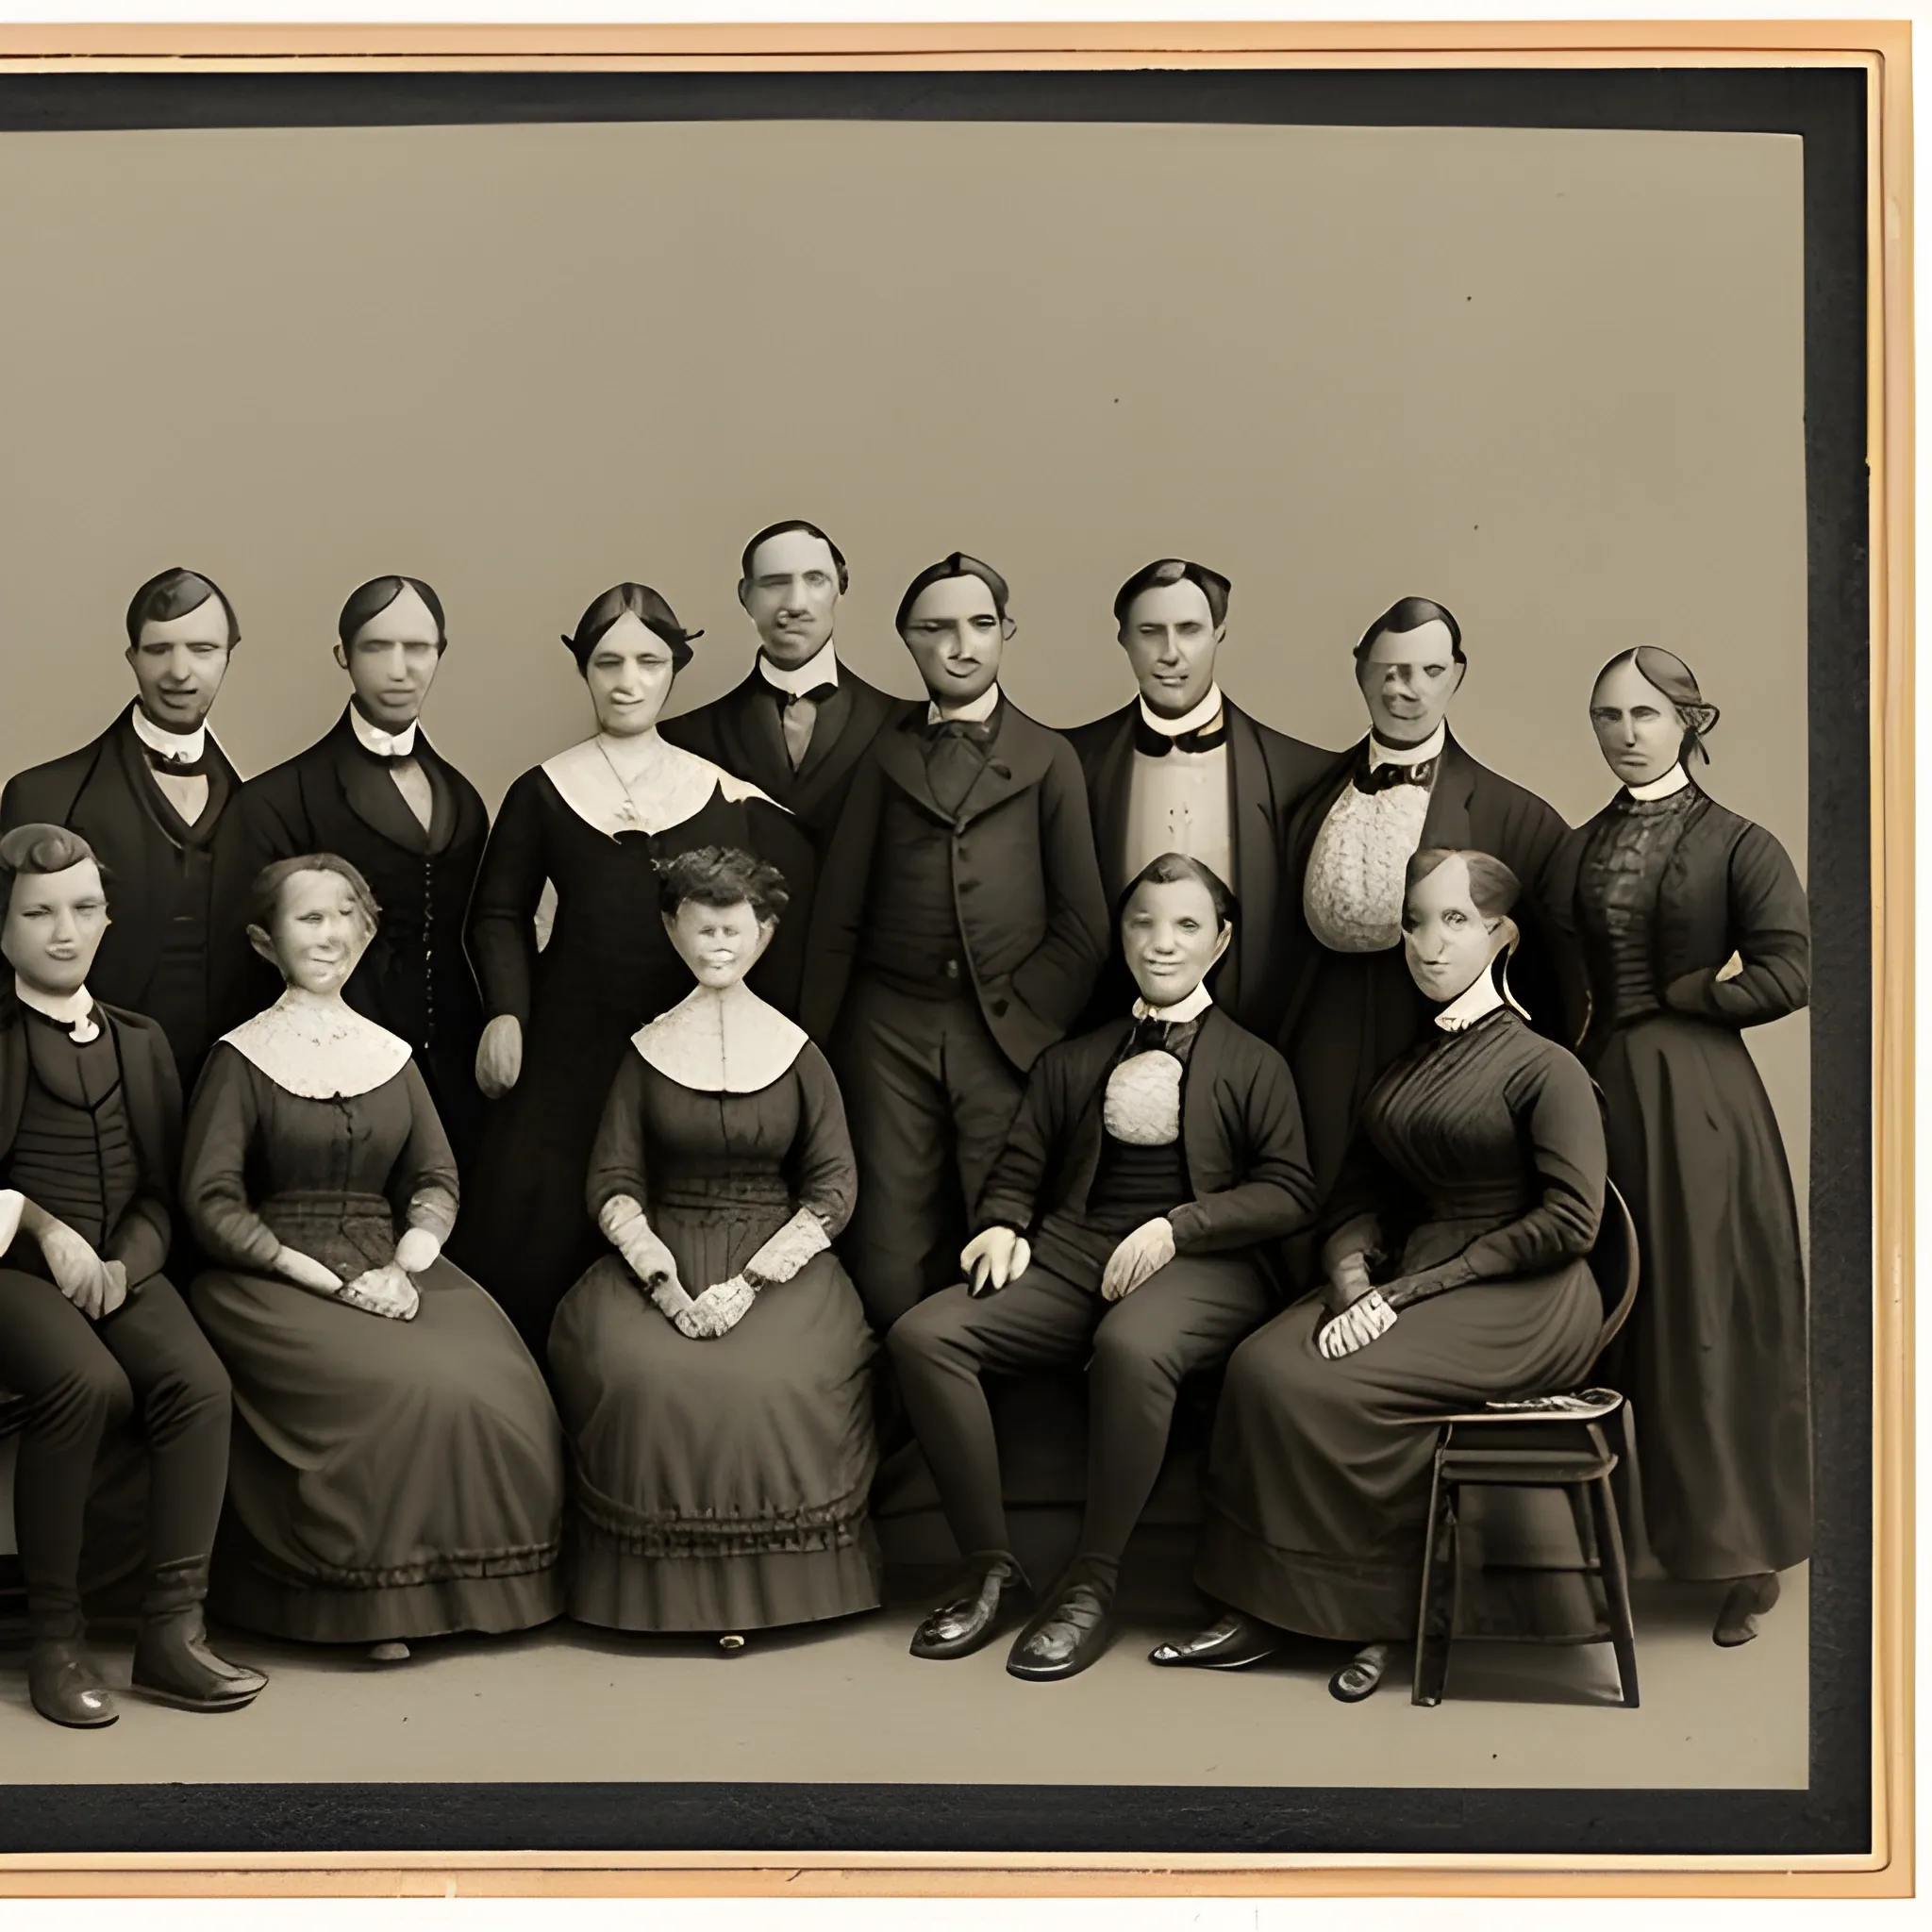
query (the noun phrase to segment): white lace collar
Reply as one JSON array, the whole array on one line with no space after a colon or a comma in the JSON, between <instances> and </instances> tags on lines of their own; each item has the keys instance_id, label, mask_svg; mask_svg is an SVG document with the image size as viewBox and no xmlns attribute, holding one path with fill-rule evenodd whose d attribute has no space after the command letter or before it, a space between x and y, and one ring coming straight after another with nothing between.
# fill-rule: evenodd
<instances>
[{"instance_id":1,"label":"white lace collar","mask_svg":"<svg viewBox=\"0 0 1932 1932\"><path fill-rule=\"evenodd\" d=\"M1653 802L1674 794L1693 782L1680 761L1662 776L1646 784L1625 787L1627 793L1634 800L1640 802Z\"/></svg>"},{"instance_id":2,"label":"white lace collar","mask_svg":"<svg viewBox=\"0 0 1932 1932\"><path fill-rule=\"evenodd\" d=\"M665 1076L696 1092L758 1092L780 1077L795 1061L808 1038L805 1031L741 983L721 991L702 987L632 1035L632 1043L642 1058Z\"/></svg>"},{"instance_id":3,"label":"white lace collar","mask_svg":"<svg viewBox=\"0 0 1932 1932\"><path fill-rule=\"evenodd\" d=\"M829 639L810 659L794 669L787 669L773 662L760 651L757 662L759 674L766 683L780 692L796 696L825 685L838 686L840 671L835 641Z\"/></svg>"},{"instance_id":4,"label":"white lace collar","mask_svg":"<svg viewBox=\"0 0 1932 1932\"><path fill-rule=\"evenodd\" d=\"M1138 1020L1151 1018L1169 1024L1183 1024L1196 1019L1214 1003L1204 980L1185 998L1166 1008L1152 1008L1144 999L1137 998L1132 1008L1134 1018Z\"/></svg>"},{"instance_id":5,"label":"white lace collar","mask_svg":"<svg viewBox=\"0 0 1932 1932\"><path fill-rule=\"evenodd\" d=\"M400 732L391 733L380 728L366 719L355 703L348 706L348 715L356 737L365 749L379 757L408 758L414 755L418 723L415 719Z\"/></svg>"},{"instance_id":6,"label":"white lace collar","mask_svg":"<svg viewBox=\"0 0 1932 1932\"><path fill-rule=\"evenodd\" d=\"M580 819L611 837L629 831L660 832L689 819L701 809L715 788L733 804L753 798L774 804L758 788L737 778L708 760L661 741L655 729L648 734L653 751L644 769L626 780L637 762L637 740L608 740L600 735L570 747L543 762L541 768L565 803Z\"/></svg>"},{"instance_id":7,"label":"white lace collar","mask_svg":"<svg viewBox=\"0 0 1932 1932\"><path fill-rule=\"evenodd\" d=\"M14 978L15 994L20 1003L66 1027L76 1043L87 1044L99 1036L100 1027L92 1019L94 998L84 986L69 995L49 994L31 986L17 973Z\"/></svg>"},{"instance_id":8,"label":"white lace collar","mask_svg":"<svg viewBox=\"0 0 1932 1932\"><path fill-rule=\"evenodd\" d=\"M1223 697L1217 682L1211 684L1206 695L1196 706L1178 717L1165 717L1154 711L1143 697L1140 701L1141 718L1149 728L1164 736L1173 737L1208 725L1222 712Z\"/></svg>"},{"instance_id":9,"label":"white lace collar","mask_svg":"<svg viewBox=\"0 0 1932 1932\"><path fill-rule=\"evenodd\" d=\"M163 728L149 719L137 699L130 710L130 723L137 739L149 749L167 760L198 761L204 755L210 734L205 723L189 733L176 733Z\"/></svg>"},{"instance_id":10,"label":"white lace collar","mask_svg":"<svg viewBox=\"0 0 1932 1932\"><path fill-rule=\"evenodd\" d=\"M932 725L944 722L983 722L991 717L1000 701L1001 689L997 680L976 699L944 709L936 699L929 700L926 715L927 724Z\"/></svg>"},{"instance_id":11,"label":"white lace collar","mask_svg":"<svg viewBox=\"0 0 1932 1932\"><path fill-rule=\"evenodd\" d=\"M291 989L274 1005L222 1038L284 1091L307 1099L327 1100L356 1097L382 1086L399 1074L411 1057L408 1043L351 1008L339 999L324 999Z\"/></svg>"},{"instance_id":12,"label":"white lace collar","mask_svg":"<svg viewBox=\"0 0 1932 1932\"><path fill-rule=\"evenodd\" d=\"M1446 745L1446 722L1439 725L1428 739L1414 746L1397 747L1385 744L1371 732L1369 742L1369 766L1372 771L1383 764L1414 765L1440 757Z\"/></svg>"}]
</instances>

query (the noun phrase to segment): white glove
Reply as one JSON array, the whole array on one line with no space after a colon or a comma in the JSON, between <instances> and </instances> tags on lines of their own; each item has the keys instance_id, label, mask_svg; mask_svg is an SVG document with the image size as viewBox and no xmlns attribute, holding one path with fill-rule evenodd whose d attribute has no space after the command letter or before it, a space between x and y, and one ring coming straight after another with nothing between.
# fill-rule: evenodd
<instances>
[{"instance_id":1,"label":"white glove","mask_svg":"<svg viewBox=\"0 0 1932 1932\"><path fill-rule=\"evenodd\" d=\"M422 1274L434 1265L441 1251L441 1240L427 1228L418 1226L408 1229L397 1243L394 1256L394 1266L408 1275Z\"/></svg>"},{"instance_id":2,"label":"white glove","mask_svg":"<svg viewBox=\"0 0 1932 1932\"><path fill-rule=\"evenodd\" d=\"M675 1321L681 1332L693 1339L714 1339L729 1332L751 1307L758 1292L741 1274L704 1291Z\"/></svg>"},{"instance_id":3,"label":"white glove","mask_svg":"<svg viewBox=\"0 0 1932 1932\"><path fill-rule=\"evenodd\" d=\"M394 1264L367 1271L338 1290L338 1298L350 1306L385 1319L413 1321L420 1307L420 1294L407 1273Z\"/></svg>"},{"instance_id":4,"label":"white glove","mask_svg":"<svg viewBox=\"0 0 1932 1932\"><path fill-rule=\"evenodd\" d=\"M1103 1298L1112 1303L1123 1299L1175 1257L1175 1241L1172 1223L1164 1216L1144 1223L1123 1239L1114 1249L1107 1263L1101 1285Z\"/></svg>"},{"instance_id":5,"label":"white glove","mask_svg":"<svg viewBox=\"0 0 1932 1932\"><path fill-rule=\"evenodd\" d=\"M274 1265L275 1272L285 1279L312 1291L331 1296L338 1295L343 1285L341 1279L332 1269L307 1254L284 1246L278 1250Z\"/></svg>"},{"instance_id":6,"label":"white glove","mask_svg":"<svg viewBox=\"0 0 1932 1932\"><path fill-rule=\"evenodd\" d=\"M523 1035L521 1022L513 1015L504 1014L490 1021L483 1031L475 1056L475 1074L478 1089L491 1100L498 1100L514 1088L520 1077L523 1055Z\"/></svg>"},{"instance_id":7,"label":"white glove","mask_svg":"<svg viewBox=\"0 0 1932 1932\"><path fill-rule=\"evenodd\" d=\"M1325 1358L1338 1359L1368 1345L1394 1325L1400 1317L1376 1290L1369 1291L1325 1324L1317 1334L1317 1345Z\"/></svg>"},{"instance_id":8,"label":"white glove","mask_svg":"<svg viewBox=\"0 0 1932 1932\"><path fill-rule=\"evenodd\" d=\"M38 1241L51 1274L61 1293L91 1320L98 1320L107 1313L109 1284L105 1265L93 1248L79 1233L62 1222L49 1218L39 1232Z\"/></svg>"},{"instance_id":9,"label":"white glove","mask_svg":"<svg viewBox=\"0 0 1932 1932\"><path fill-rule=\"evenodd\" d=\"M1010 1227L996 1224L974 1237L961 1252L960 1264L966 1274L970 1292L977 1297L1001 1290L1024 1274L1030 1262L1030 1242Z\"/></svg>"},{"instance_id":10,"label":"white glove","mask_svg":"<svg viewBox=\"0 0 1932 1932\"><path fill-rule=\"evenodd\" d=\"M741 1271L741 1277L759 1289L788 1283L817 1255L831 1245L824 1224L809 1208L801 1208L751 1257Z\"/></svg>"}]
</instances>

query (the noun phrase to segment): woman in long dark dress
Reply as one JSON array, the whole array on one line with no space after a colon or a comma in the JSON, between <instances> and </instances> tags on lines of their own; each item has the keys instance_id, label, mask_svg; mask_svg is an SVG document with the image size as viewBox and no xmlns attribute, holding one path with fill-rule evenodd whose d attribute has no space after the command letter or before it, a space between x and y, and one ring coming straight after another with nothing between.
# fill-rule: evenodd
<instances>
[{"instance_id":1,"label":"woman in long dark dress","mask_svg":"<svg viewBox=\"0 0 1932 1932\"><path fill-rule=\"evenodd\" d=\"M566 1478L561 1432L541 1374L496 1303L440 1254L458 1208L455 1160L407 1043L347 1007L341 992L374 933L376 910L361 875L335 856L303 856L264 869L250 940L284 972L284 997L218 1042L200 1079L188 1124L181 1192L191 1225L212 1267L193 1283L191 1305L234 1382L235 1421L224 1535L217 1546L209 1607L232 1623L291 1640L372 1645L379 1661L408 1657L407 1640L460 1631L506 1632L546 1623L562 1607L558 1566Z\"/></svg>"},{"instance_id":2,"label":"woman in long dark dress","mask_svg":"<svg viewBox=\"0 0 1932 1932\"><path fill-rule=\"evenodd\" d=\"M1325 1290L1290 1308L1235 1350L1219 1406L1209 1457L1196 1581L1230 1610L1197 1637L1155 1650L1156 1664L1233 1669L1271 1654L1286 1630L1362 1646L1329 1686L1344 1703L1366 1697L1380 1682L1391 1644L1415 1635L1432 1458L1443 1410L1572 1388L1590 1367L1602 1327L1601 1298L1586 1259L1595 1241L1605 1193L1606 1154L1599 1105L1588 1074L1571 1053L1533 1033L1509 997L1503 967L1514 940L1515 875L1489 855L1433 850L1410 860L1404 920L1405 953L1417 986L1439 1008L1433 1035L1411 1047L1374 1083L1326 1217Z\"/></svg>"},{"instance_id":3,"label":"woman in long dark dress","mask_svg":"<svg viewBox=\"0 0 1932 1932\"><path fill-rule=\"evenodd\" d=\"M1812 1528L1807 1293L1795 1195L1778 1124L1741 1030L1795 1012L1808 1002L1809 930L1807 899L1789 857L1773 835L1711 800L1687 770L1717 717L1681 659L1652 646L1612 658L1592 687L1591 718L1605 759L1624 789L1562 847L1552 874L1552 919L1572 934L1580 961L1577 1048L1606 1093L1611 1175L1630 1205L1639 1233L1643 1286L1618 1346L1614 1374L1631 1398L1648 1541L1668 1574L1687 1580L1731 1580L1712 1634L1725 1647L1747 1641L1779 1592L1777 1574L1809 1556Z\"/></svg>"},{"instance_id":4,"label":"woman in long dark dress","mask_svg":"<svg viewBox=\"0 0 1932 1932\"><path fill-rule=\"evenodd\" d=\"M568 1608L579 1621L626 1630L718 1632L735 1648L743 1631L848 1615L878 1605L880 1566L865 1507L876 1461L869 1370L876 1347L855 1291L827 1245L848 1221L857 1187L854 1160L838 1088L819 1048L743 983L746 972L770 941L787 898L781 875L748 853L712 849L681 854L660 869L660 903L673 945L699 985L688 997L638 1032L613 1080L589 1167L588 1207L612 1247L563 1299L550 1337L550 1366L575 1461Z\"/></svg>"},{"instance_id":5,"label":"woman in long dark dress","mask_svg":"<svg viewBox=\"0 0 1932 1932\"><path fill-rule=\"evenodd\" d=\"M476 1080L491 1103L456 1252L499 1299L540 1360L557 1304L603 1246L583 1208L584 1176L603 1102L632 1031L685 995L691 981L658 916L653 869L658 860L708 844L752 849L796 879L808 875L811 853L788 814L754 787L660 739L656 728L677 672L691 660L691 637L655 590L625 583L595 599L567 642L586 681L598 732L524 774L510 787L490 836L472 908L468 939L489 1018L477 1055ZM795 1005L799 954L795 941L774 949L759 965L758 988L783 1008ZM546 880L555 888L556 914L547 943L540 952L535 924Z\"/></svg>"}]
</instances>

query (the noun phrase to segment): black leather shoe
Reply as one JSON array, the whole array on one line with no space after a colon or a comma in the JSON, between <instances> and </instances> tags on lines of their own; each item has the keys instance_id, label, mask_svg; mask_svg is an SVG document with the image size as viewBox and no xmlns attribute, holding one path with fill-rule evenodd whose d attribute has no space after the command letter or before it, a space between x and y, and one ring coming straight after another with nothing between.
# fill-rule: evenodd
<instances>
[{"instance_id":1,"label":"black leather shoe","mask_svg":"<svg viewBox=\"0 0 1932 1932\"><path fill-rule=\"evenodd\" d=\"M1009 1557L998 1557L979 1568L957 1595L935 1608L922 1623L911 1641L910 1653L917 1657L943 1660L965 1657L982 1648L996 1636L1015 1607L1030 1593L1017 1563Z\"/></svg>"},{"instance_id":2,"label":"black leather shoe","mask_svg":"<svg viewBox=\"0 0 1932 1932\"><path fill-rule=\"evenodd\" d=\"M1768 1613L1778 1602L1782 1588L1777 1573L1764 1573L1734 1580L1729 1589L1713 1627L1713 1641L1720 1647L1740 1647L1758 1635L1757 1617Z\"/></svg>"},{"instance_id":3,"label":"black leather shoe","mask_svg":"<svg viewBox=\"0 0 1932 1932\"><path fill-rule=\"evenodd\" d=\"M1088 1575L1074 1575L1061 1585L1048 1607L1030 1621L1014 1643L1006 1666L1010 1674L1027 1680L1052 1681L1069 1677L1089 1667L1102 1656L1113 1638L1113 1585Z\"/></svg>"},{"instance_id":4,"label":"black leather shoe","mask_svg":"<svg viewBox=\"0 0 1932 1932\"><path fill-rule=\"evenodd\" d=\"M1160 1645L1149 1654L1149 1661L1158 1667L1237 1670L1266 1658L1281 1646L1281 1634L1272 1626L1236 1611L1230 1611L1191 1638Z\"/></svg>"},{"instance_id":5,"label":"black leather shoe","mask_svg":"<svg viewBox=\"0 0 1932 1932\"><path fill-rule=\"evenodd\" d=\"M30 1696L35 1709L46 1720L68 1727L97 1728L115 1724L119 1715L114 1698L97 1674L80 1640L59 1639L36 1641L29 1652L27 1670Z\"/></svg>"},{"instance_id":6,"label":"black leather shoe","mask_svg":"<svg viewBox=\"0 0 1932 1932\"><path fill-rule=\"evenodd\" d=\"M208 1647L201 1609L196 1607L146 1618L137 1638L132 1673L132 1686L148 1699L183 1709L210 1712L239 1709L253 1702L269 1681L263 1674L222 1658Z\"/></svg>"}]
</instances>

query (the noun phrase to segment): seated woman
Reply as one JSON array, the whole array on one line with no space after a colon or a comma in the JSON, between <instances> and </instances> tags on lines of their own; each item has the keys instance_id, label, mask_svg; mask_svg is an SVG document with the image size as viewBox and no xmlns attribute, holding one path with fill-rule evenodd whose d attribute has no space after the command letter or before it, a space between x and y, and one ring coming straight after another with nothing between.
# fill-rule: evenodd
<instances>
[{"instance_id":1,"label":"seated woman","mask_svg":"<svg viewBox=\"0 0 1932 1932\"><path fill-rule=\"evenodd\" d=\"M1325 1215L1324 1290L1289 1309L1234 1351L1220 1402L1206 1478L1196 1582L1230 1611L1191 1640L1157 1648L1155 1664L1233 1669L1270 1655L1289 1631L1363 1646L1329 1683L1338 1700L1358 1702L1380 1682L1391 1643L1414 1636L1433 1453L1441 1411L1572 1387L1590 1369L1601 1329L1601 1301L1586 1258L1595 1241L1606 1188L1606 1140L1596 1092L1578 1060L1531 1031L1508 994L1505 965L1514 941L1515 874L1487 854L1426 849L1410 860L1404 920L1406 958L1418 988L1439 1007L1434 1034L1400 1057L1371 1089L1351 1156Z\"/></svg>"},{"instance_id":2,"label":"seated woman","mask_svg":"<svg viewBox=\"0 0 1932 1932\"><path fill-rule=\"evenodd\" d=\"M557 1616L564 1473L561 1433L541 1373L497 1304L440 1255L458 1205L452 1153L407 1043L347 1007L341 993L375 932L378 911L359 873L332 854L278 860L258 875L250 943L279 967L288 989L275 1005L223 1038L209 1058L190 1110L181 1194L194 1235L213 1266L194 1282L191 1303L234 1382L235 1429L226 1521L209 1601L230 1622L291 1640L369 1644L377 1661L408 1657L407 1640L460 1631L510 1632Z\"/></svg>"},{"instance_id":3,"label":"seated woman","mask_svg":"<svg viewBox=\"0 0 1932 1932\"><path fill-rule=\"evenodd\" d=\"M612 1248L564 1297L549 1335L550 1375L573 1446L575 1480L567 1609L582 1622L631 1631L718 1633L725 1649L741 1648L743 1631L845 1616L879 1605L880 1563L865 1507L876 1462L870 1365L876 1347L854 1289L827 1245L850 1217L857 1179L841 1101L827 1062L804 1033L742 983L772 939L788 896L779 872L743 850L707 846L672 857L658 866L659 905L671 943L699 984L689 996L638 1031L613 1082L592 1149L587 1205Z\"/></svg>"}]
</instances>

